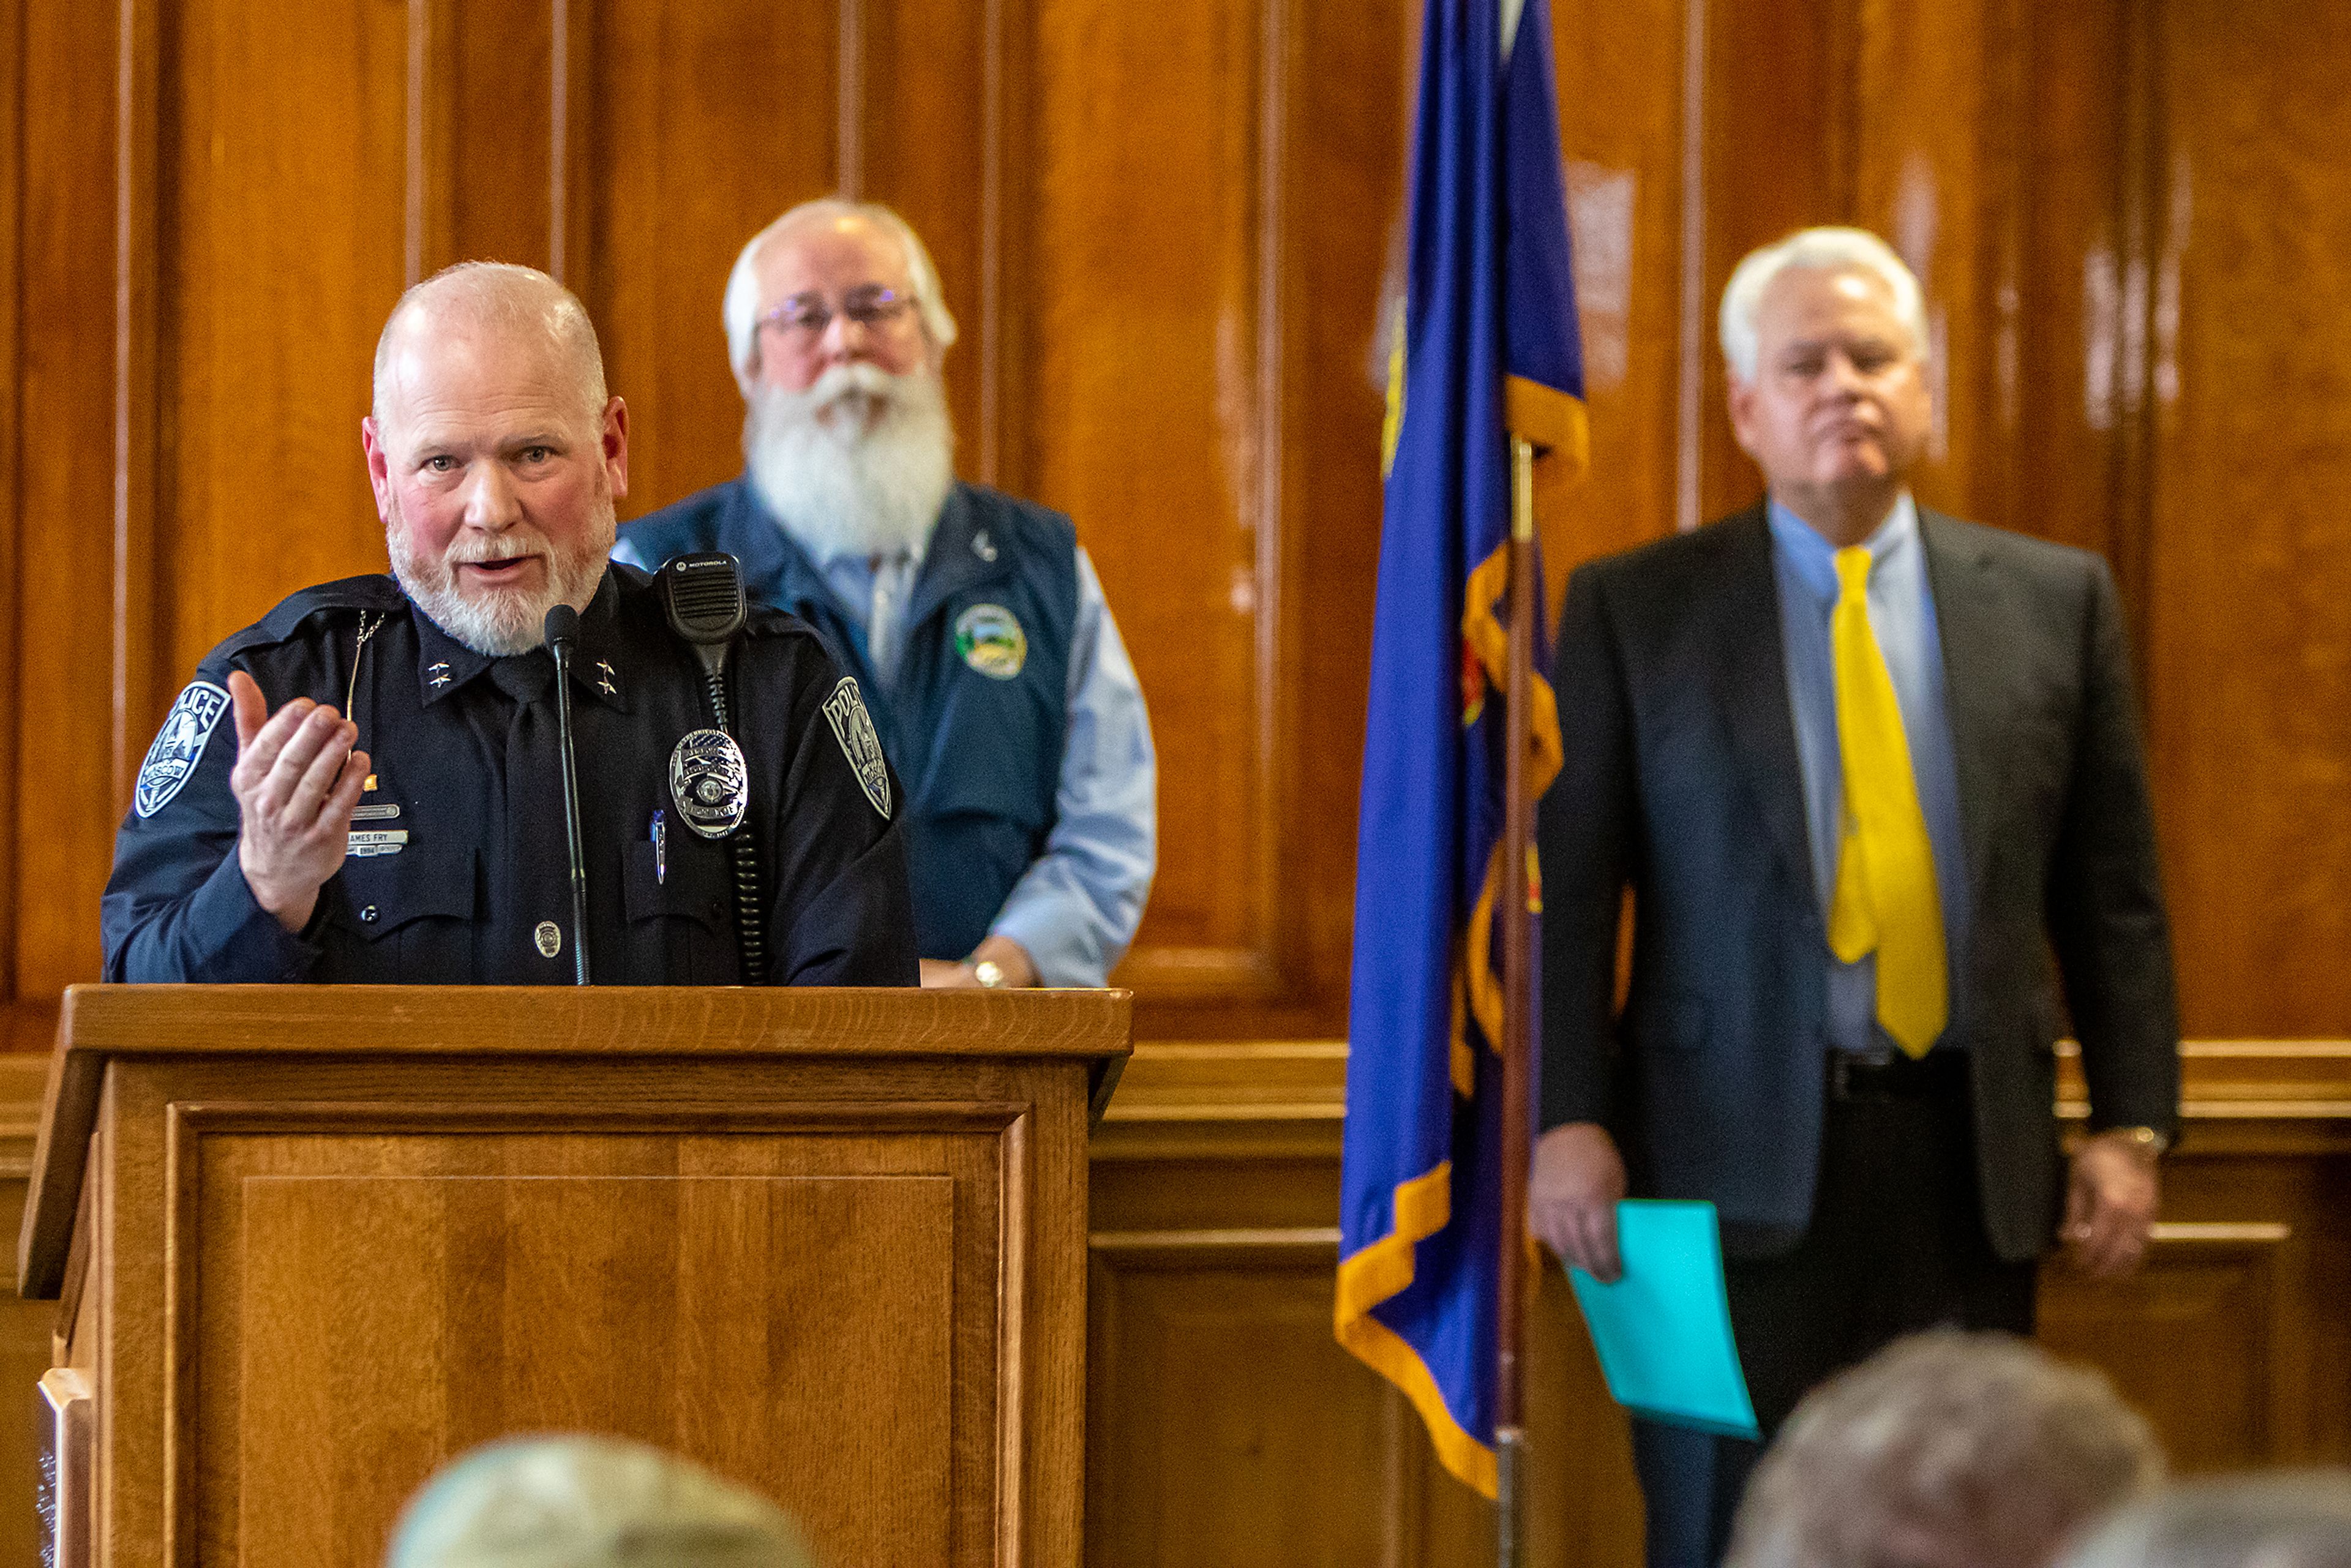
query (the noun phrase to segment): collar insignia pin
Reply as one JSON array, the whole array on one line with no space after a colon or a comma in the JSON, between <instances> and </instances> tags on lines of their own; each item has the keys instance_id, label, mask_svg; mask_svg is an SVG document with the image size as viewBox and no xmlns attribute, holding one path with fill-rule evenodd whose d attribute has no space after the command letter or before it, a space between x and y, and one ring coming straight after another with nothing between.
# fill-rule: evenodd
<instances>
[{"instance_id":1,"label":"collar insignia pin","mask_svg":"<svg viewBox=\"0 0 2351 1568\"><path fill-rule=\"evenodd\" d=\"M992 563L998 559L998 551L993 544L987 530L983 528L975 533L971 547L974 554L983 561Z\"/></svg>"}]
</instances>

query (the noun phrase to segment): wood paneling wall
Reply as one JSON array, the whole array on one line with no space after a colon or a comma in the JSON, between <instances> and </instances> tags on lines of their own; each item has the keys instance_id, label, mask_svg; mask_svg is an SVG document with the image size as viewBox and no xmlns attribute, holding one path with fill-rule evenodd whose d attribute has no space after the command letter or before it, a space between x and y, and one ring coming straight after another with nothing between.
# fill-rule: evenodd
<instances>
[{"instance_id":1,"label":"wood paneling wall","mask_svg":"<svg viewBox=\"0 0 2351 1568\"><path fill-rule=\"evenodd\" d=\"M1209 1562L1226 1568L1469 1568L1494 1561L1490 1509L1441 1471L1411 1409L1332 1343L1328 1322L1344 1082L1343 1049L1217 1042L1139 1048L1093 1149L1087 1563L1097 1567ZM2179 1471L2351 1461L2351 1239L2339 1220L2351 1198L2351 1042L2198 1044L2185 1064L2188 1135L2168 1166L2166 1207L2147 1269L2126 1282L2099 1283L2053 1267L2042 1281L2042 1338L2059 1354L2099 1366L2149 1418ZM1528 1563L1540 1568L1638 1568L1642 1512L1624 1417L1609 1402L1562 1270L1541 1278L1528 1348ZM2085 1113L2069 1061L2060 1091L2068 1119Z\"/></svg>"},{"instance_id":2,"label":"wood paneling wall","mask_svg":"<svg viewBox=\"0 0 2351 1568\"><path fill-rule=\"evenodd\" d=\"M742 239L789 203L839 187L895 202L930 238L966 335L947 362L966 471L1070 509L1099 565L1152 701L1162 758L1163 870L1127 967L1146 1038L1331 1038L1343 1032L1353 827L1378 514L1376 326L1399 220L1416 9L1405 0L1339 6L1305 0L851 0L635 6L601 0L128 1L110 20L49 0L14 0L0 44L0 684L16 699L0 746L0 984L36 1006L96 969L95 902L124 793L159 715L202 651L297 586L381 564L355 440L375 330L404 283L455 258L491 255L553 267L583 293L635 418L633 513L735 472L741 407L725 367L717 295ZM2139 643L2190 1032L2296 1036L2351 1029L2344 886L2351 859L2351 549L2329 503L2351 473L2351 273L2330 85L2351 53L2345 18L2255 25L2219 0L1946 0L1904 7L1846 0L1560 0L1553 14L1594 430L1595 471L1550 526L1553 569L1733 508L1758 485L1722 418L1712 308L1737 256L1800 222L1852 218L1891 235L1926 280L1943 398L1924 498L1959 512L2104 549L2125 580Z\"/></svg>"},{"instance_id":3,"label":"wood paneling wall","mask_svg":"<svg viewBox=\"0 0 2351 1568\"><path fill-rule=\"evenodd\" d=\"M635 421L633 514L734 473L740 422L716 312L725 271L747 235L786 204L838 187L897 203L933 245L964 334L946 368L966 472L1071 510L1099 566L1152 702L1162 766L1162 874L1124 980L1138 988L1138 1033L1207 1052L1343 1035L1356 784L1376 550L1379 321L1399 225L1417 9L1411 0L125 0L114 8L0 0L0 998L15 1044L45 1048L47 1002L98 968L95 904L131 779L162 710L202 650L299 584L381 566L356 442L374 332L402 284L454 258L492 255L558 269L586 298ZM1562 122L1588 357L1594 471L1548 525L1552 568L1695 524L1750 500L1758 480L1728 432L1712 312L1737 256L1799 224L1850 219L1886 232L1926 281L1942 397L1925 501L2105 552L2123 581L2139 660L2189 1032L2240 1040L2351 1033L2351 534L2335 521L2351 461L2351 150L2338 131L2351 26L2343 10L2189 0L1553 0ZM1143 1370L1098 1392L1096 1561L1151 1560L1179 1514L1290 1560L1420 1562L1481 1516L1423 1468L1406 1419L1327 1339L1330 1171L1285 1112L1239 1139L1101 1167L1098 1369ZM2339 1354L2341 1326L2260 1328L2334 1256L2250 1232L2196 1231L2143 1312L2178 1309L2224 1368L2258 1334L2265 1355ZM2177 1189L2183 1223L2309 1226L2341 1201L2339 1169L2289 1195L2259 1166L2213 1158ZM2227 1452L2351 1453L2290 1389L2241 1382L2211 1391ZM1563 1350L1540 1396L1621 1490L1621 1467ZM1541 1527L1599 1559L1628 1549L1620 1496L1606 1484ZM1206 1424L1179 1380L1221 1348L1255 1404ZM1237 1057L1249 1099L1286 1105L1285 1048ZM1373 1510L1300 1534L1286 1500L1330 1493Z\"/></svg>"}]
</instances>

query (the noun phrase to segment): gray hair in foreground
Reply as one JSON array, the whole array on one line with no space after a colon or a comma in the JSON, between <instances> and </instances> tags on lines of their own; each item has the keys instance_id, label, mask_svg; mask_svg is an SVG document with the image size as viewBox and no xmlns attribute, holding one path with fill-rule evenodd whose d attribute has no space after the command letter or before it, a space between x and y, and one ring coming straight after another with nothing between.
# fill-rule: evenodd
<instances>
[{"instance_id":1,"label":"gray hair in foreground","mask_svg":"<svg viewBox=\"0 0 2351 1568\"><path fill-rule=\"evenodd\" d=\"M692 1463L642 1445L602 1437L574 1436L503 1440L484 1446L451 1462L412 1499L395 1530L385 1568L813 1568L814 1560L798 1527L778 1506Z\"/></svg>"},{"instance_id":2,"label":"gray hair in foreground","mask_svg":"<svg viewBox=\"0 0 2351 1568\"><path fill-rule=\"evenodd\" d=\"M1834 1378L1806 1396L1760 1463L1737 1518L1725 1568L1877 1568L1888 1563L1973 1564L1975 1568L2041 1568L2074 1533L2159 1481L2163 1462L2150 1428L2096 1371L2067 1364L2012 1336L1945 1330L1912 1336Z\"/></svg>"},{"instance_id":3,"label":"gray hair in foreground","mask_svg":"<svg viewBox=\"0 0 2351 1568\"><path fill-rule=\"evenodd\" d=\"M506 263L469 261L450 266L406 289L388 317L374 353L372 413L380 426L384 423L388 400L388 378L395 348L413 319L430 314L434 321L519 333L542 332L569 367L586 418L600 419L609 397L598 339L586 309L575 295L551 277L532 267Z\"/></svg>"},{"instance_id":4,"label":"gray hair in foreground","mask_svg":"<svg viewBox=\"0 0 2351 1568\"><path fill-rule=\"evenodd\" d=\"M827 196L804 203L787 211L754 235L743 247L730 273L723 298L722 310L731 364L740 386L748 392L758 365L756 333L761 298L757 263L768 244L789 229L812 220L855 217L872 224L897 240L904 254L918 314L934 352L942 353L956 340L958 328L946 304L938 275L927 249L908 222L885 204Z\"/></svg>"},{"instance_id":5,"label":"gray hair in foreground","mask_svg":"<svg viewBox=\"0 0 2351 1568\"><path fill-rule=\"evenodd\" d=\"M2068 1556L2064 1568L2351 1568L2351 1471L2336 1469L2244 1476L2185 1484L2125 1509Z\"/></svg>"},{"instance_id":6,"label":"gray hair in foreground","mask_svg":"<svg viewBox=\"0 0 2351 1568\"><path fill-rule=\"evenodd\" d=\"M1862 273L1878 280L1888 291L1896 316L1909 332L1916 351L1922 360L1930 354L1930 337L1918 281L1898 255L1877 235L1855 227L1826 226L1803 229L1748 255L1733 271L1720 303L1719 331L1727 365L1737 381L1752 383L1756 375L1758 353L1757 315L1764 294L1782 272L1799 268Z\"/></svg>"}]
</instances>

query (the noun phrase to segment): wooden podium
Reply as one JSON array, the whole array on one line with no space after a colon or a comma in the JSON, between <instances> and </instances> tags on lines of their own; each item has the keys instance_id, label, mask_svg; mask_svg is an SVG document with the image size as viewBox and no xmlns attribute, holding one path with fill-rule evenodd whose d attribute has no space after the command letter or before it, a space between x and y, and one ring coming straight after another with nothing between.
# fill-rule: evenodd
<instances>
[{"instance_id":1,"label":"wooden podium","mask_svg":"<svg viewBox=\"0 0 2351 1568\"><path fill-rule=\"evenodd\" d=\"M804 1521L828 1564L1071 1564L1081 1556L1088 1120L1129 1048L1126 993L287 987L78 987L66 995L19 1249L23 1292L61 1298L53 1371L41 1384L59 1448L49 1471L63 1563L375 1565L402 1502L445 1458L501 1434L566 1429L621 1434L688 1455L782 1501Z\"/></svg>"}]
</instances>

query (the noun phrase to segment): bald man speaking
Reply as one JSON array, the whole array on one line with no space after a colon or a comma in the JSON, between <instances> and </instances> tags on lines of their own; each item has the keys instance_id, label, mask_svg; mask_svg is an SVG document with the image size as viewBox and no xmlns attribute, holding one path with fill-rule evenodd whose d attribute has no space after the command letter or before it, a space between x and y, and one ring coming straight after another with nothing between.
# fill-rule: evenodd
<instances>
[{"instance_id":1,"label":"bald man speaking","mask_svg":"<svg viewBox=\"0 0 2351 1568\"><path fill-rule=\"evenodd\" d=\"M214 649L174 704L142 766L101 909L106 978L117 981L569 984L584 934L600 983L913 985L918 977L896 789L858 691L807 626L784 612L751 609L725 655L722 713L695 649L673 625L662 583L608 559L627 476L627 407L607 389L593 329L578 300L543 273L471 262L409 289L383 328L362 444L392 571L305 589ZM584 933L573 902L554 663L542 632L559 605L578 612L569 692L586 891Z\"/></svg>"}]
</instances>

